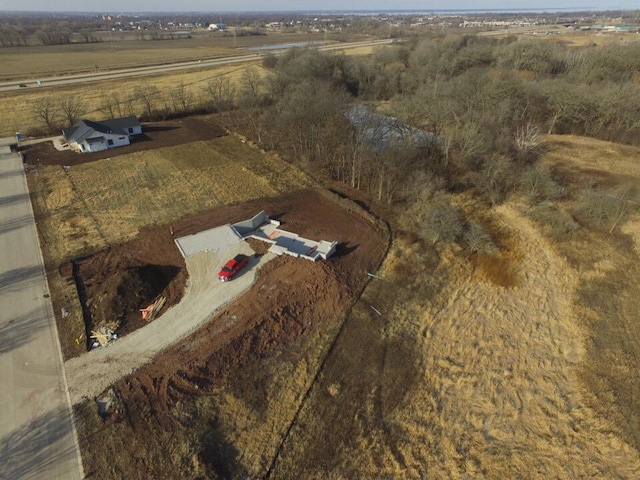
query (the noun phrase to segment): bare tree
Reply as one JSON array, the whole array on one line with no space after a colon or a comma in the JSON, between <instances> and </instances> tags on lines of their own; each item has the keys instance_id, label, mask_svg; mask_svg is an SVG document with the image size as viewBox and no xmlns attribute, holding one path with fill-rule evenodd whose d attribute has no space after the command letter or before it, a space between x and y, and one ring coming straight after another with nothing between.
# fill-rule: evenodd
<instances>
[{"instance_id":1,"label":"bare tree","mask_svg":"<svg viewBox=\"0 0 640 480\"><path fill-rule=\"evenodd\" d=\"M148 87L139 87L139 86L135 88L133 94L137 101L141 101L143 108L143 115L148 119L152 119L154 115L155 106L157 102L159 94L158 88L152 85Z\"/></svg>"},{"instance_id":2,"label":"bare tree","mask_svg":"<svg viewBox=\"0 0 640 480\"><path fill-rule=\"evenodd\" d=\"M528 196L533 202L557 198L563 194L563 188L552 179L549 170L540 164L523 172L520 178L520 184L525 189Z\"/></svg>"},{"instance_id":3,"label":"bare tree","mask_svg":"<svg viewBox=\"0 0 640 480\"><path fill-rule=\"evenodd\" d=\"M261 76L256 67L249 67L244 72L240 80L240 95L239 100L243 106L254 107L261 103Z\"/></svg>"},{"instance_id":4,"label":"bare tree","mask_svg":"<svg viewBox=\"0 0 640 480\"><path fill-rule=\"evenodd\" d=\"M206 87L206 91L209 95L213 109L218 113L227 111L232 109L236 91L235 87L231 82L229 78L220 76L210 81Z\"/></svg>"},{"instance_id":5,"label":"bare tree","mask_svg":"<svg viewBox=\"0 0 640 480\"><path fill-rule=\"evenodd\" d=\"M66 95L60 98L60 108L65 120L68 125L72 125L77 122L82 115L86 112L86 106L84 102L77 96L73 95Z\"/></svg>"},{"instance_id":6,"label":"bare tree","mask_svg":"<svg viewBox=\"0 0 640 480\"><path fill-rule=\"evenodd\" d=\"M471 222L468 229L464 232L464 241L466 246L471 253L486 254L491 254L496 252L497 248L492 239L490 234L485 230L483 226L476 222Z\"/></svg>"},{"instance_id":7,"label":"bare tree","mask_svg":"<svg viewBox=\"0 0 640 480\"><path fill-rule=\"evenodd\" d=\"M55 128L55 123L59 115L59 105L55 98L51 97L41 97L34 102L32 108L33 113L46 127L49 132L53 132Z\"/></svg>"},{"instance_id":8,"label":"bare tree","mask_svg":"<svg viewBox=\"0 0 640 480\"><path fill-rule=\"evenodd\" d=\"M462 235L464 228L464 219L458 210L450 204L448 200L444 195L438 194L425 206L425 210L420 219L419 233L426 239L430 241L434 244L438 242L449 243L456 242Z\"/></svg>"},{"instance_id":9,"label":"bare tree","mask_svg":"<svg viewBox=\"0 0 640 480\"><path fill-rule=\"evenodd\" d=\"M170 96L175 112L181 112L186 113L190 111L193 105L194 97L192 92L186 88L183 82L182 82L170 92Z\"/></svg>"},{"instance_id":10,"label":"bare tree","mask_svg":"<svg viewBox=\"0 0 640 480\"><path fill-rule=\"evenodd\" d=\"M102 96L102 100L98 108L99 111L109 118L115 118L122 117L122 100L118 92L115 91L110 93L106 93Z\"/></svg>"},{"instance_id":11,"label":"bare tree","mask_svg":"<svg viewBox=\"0 0 640 480\"><path fill-rule=\"evenodd\" d=\"M515 146L518 151L526 155L539 147L541 143L539 136L539 128L529 121L523 126L517 128L515 138Z\"/></svg>"}]
</instances>

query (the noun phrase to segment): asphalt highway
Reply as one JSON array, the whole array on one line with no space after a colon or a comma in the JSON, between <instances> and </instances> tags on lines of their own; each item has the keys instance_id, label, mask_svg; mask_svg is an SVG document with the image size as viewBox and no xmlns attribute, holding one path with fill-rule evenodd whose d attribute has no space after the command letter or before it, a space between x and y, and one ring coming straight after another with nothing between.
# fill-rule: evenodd
<instances>
[{"instance_id":1,"label":"asphalt highway","mask_svg":"<svg viewBox=\"0 0 640 480\"><path fill-rule=\"evenodd\" d=\"M158 65L152 65L123 69L118 69L104 72L88 73L33 79L28 79L0 82L0 92L12 91L46 87L71 85L76 84L84 84L113 79L162 74L176 71L207 68L246 63L260 60L261 57L267 54L282 55L287 49L280 50L266 50L259 53L254 53L218 58ZM336 51L371 46L377 46L392 43L389 39L343 43L313 47L323 51ZM40 81L40 87L37 82Z\"/></svg>"},{"instance_id":2,"label":"asphalt highway","mask_svg":"<svg viewBox=\"0 0 640 480\"><path fill-rule=\"evenodd\" d=\"M67 479L76 480L84 477L62 361L62 357L39 244L21 157L14 153L0 153L0 479Z\"/></svg>"}]
</instances>

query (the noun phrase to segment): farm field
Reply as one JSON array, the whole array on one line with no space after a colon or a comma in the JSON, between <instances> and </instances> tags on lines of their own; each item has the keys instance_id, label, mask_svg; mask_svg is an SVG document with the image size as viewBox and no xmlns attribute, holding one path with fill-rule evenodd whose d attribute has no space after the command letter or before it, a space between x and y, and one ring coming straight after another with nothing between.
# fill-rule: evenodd
<instances>
[{"instance_id":1,"label":"farm field","mask_svg":"<svg viewBox=\"0 0 640 480\"><path fill-rule=\"evenodd\" d=\"M324 33L297 33L289 34L271 33L267 35L238 36L234 41L232 33L224 36L207 32L195 33L193 38L154 41L137 39L135 34L123 32L102 35L102 41L97 43L44 46L14 47L5 47L0 58L0 80L34 78L70 73L91 72L151 64L157 64L210 58L247 53L246 49L251 47L284 43L313 42L324 41ZM349 36L333 34L329 37L329 41L353 41L367 38L363 36ZM100 58L99 62L88 61L87 57Z\"/></svg>"},{"instance_id":2,"label":"farm field","mask_svg":"<svg viewBox=\"0 0 640 480\"><path fill-rule=\"evenodd\" d=\"M33 104L42 99L59 99L70 95L81 99L86 108L82 116L92 119L100 119L108 115L101 108L106 98L111 98L113 93L117 91L117 97L122 103L120 115L133 114L139 116L144 113L144 107L141 102L129 99L133 97L136 89L140 87L140 78L127 78L116 80L107 80L86 85L77 85L62 87L21 90L0 94L0 108L3 112L4 120L0 126L0 137L11 136L18 132L25 134L35 133L36 136L43 136L44 125L34 112ZM255 62L250 62L239 65L211 68L193 71L168 73L145 78L144 86L151 89L157 88L159 94L153 101L153 110L162 109L165 101L171 106L171 94L177 88L183 86L186 95L198 100L209 95L205 90L210 81L223 77L228 78L232 84L238 85L245 71L249 68L255 68L261 76L266 72L258 58ZM335 55L369 55L378 47L358 47L351 50L341 51ZM56 122L63 126L62 121L59 117Z\"/></svg>"},{"instance_id":3,"label":"farm field","mask_svg":"<svg viewBox=\"0 0 640 480\"><path fill-rule=\"evenodd\" d=\"M106 81L83 86L73 86L50 89L33 89L0 95L0 108L3 112L5 119L0 126L0 136L10 136L18 132L28 134L34 127L43 128L33 112L33 104L43 98L60 98L66 95L72 95L81 98L86 107L84 117L92 119L101 119L107 115L99 110L104 99L112 94L117 87L118 96L123 100L131 96L136 88L140 86L140 79L134 78L130 78L114 81ZM145 78L144 85L149 88L155 87L164 94L169 93L179 85L184 85L185 91L199 98L210 81L221 76L225 76L233 82L237 82L246 68L254 66L260 70L261 66L252 63L237 66L161 75ZM134 115L142 115L144 106L127 103L127 108L132 107ZM157 99L153 108L162 108L161 99Z\"/></svg>"}]
</instances>

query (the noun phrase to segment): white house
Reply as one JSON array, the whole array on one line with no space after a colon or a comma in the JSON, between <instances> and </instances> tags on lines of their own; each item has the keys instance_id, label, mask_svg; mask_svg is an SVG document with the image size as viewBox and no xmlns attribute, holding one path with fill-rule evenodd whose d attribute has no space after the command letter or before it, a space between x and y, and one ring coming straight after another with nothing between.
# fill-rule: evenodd
<instances>
[{"instance_id":1,"label":"white house","mask_svg":"<svg viewBox=\"0 0 640 480\"><path fill-rule=\"evenodd\" d=\"M131 136L142 134L142 128L138 120L135 116L108 120L99 122L95 122L88 120L81 120L69 128L62 130L63 136L71 149L76 151L85 153L90 152L95 152L127 145L131 143Z\"/></svg>"}]
</instances>

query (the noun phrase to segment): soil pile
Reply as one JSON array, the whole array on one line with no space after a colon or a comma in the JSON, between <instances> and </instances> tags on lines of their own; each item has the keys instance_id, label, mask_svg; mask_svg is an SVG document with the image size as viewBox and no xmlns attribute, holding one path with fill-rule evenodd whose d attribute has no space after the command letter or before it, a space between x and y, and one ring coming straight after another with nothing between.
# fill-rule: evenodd
<instances>
[{"instance_id":1,"label":"soil pile","mask_svg":"<svg viewBox=\"0 0 640 480\"><path fill-rule=\"evenodd\" d=\"M139 310L146 307L160 296L167 298L161 313L182 299L187 276L184 260L179 253L167 228L160 229L156 228L149 231L143 231L136 240L124 245L116 246L87 258L71 262L73 275L82 305L88 339L92 331L103 325L119 323L118 335L127 334L145 325ZM61 266L60 271L69 270L69 266Z\"/></svg>"}]
</instances>

